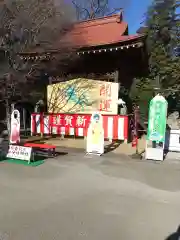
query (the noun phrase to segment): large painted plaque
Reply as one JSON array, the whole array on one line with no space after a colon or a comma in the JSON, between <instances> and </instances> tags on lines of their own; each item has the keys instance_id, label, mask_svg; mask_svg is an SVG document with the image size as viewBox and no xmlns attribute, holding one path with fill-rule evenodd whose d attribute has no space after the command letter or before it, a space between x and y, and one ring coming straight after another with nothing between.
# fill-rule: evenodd
<instances>
[{"instance_id":1,"label":"large painted plaque","mask_svg":"<svg viewBox=\"0 0 180 240\"><path fill-rule=\"evenodd\" d=\"M119 84L110 82L100 81L88 79L78 78L80 79L75 79L65 82L48 85L47 89L48 109L48 113L72 113L91 114L96 111L98 111L102 114L113 115L117 114L117 104L118 98Z\"/></svg>"}]
</instances>

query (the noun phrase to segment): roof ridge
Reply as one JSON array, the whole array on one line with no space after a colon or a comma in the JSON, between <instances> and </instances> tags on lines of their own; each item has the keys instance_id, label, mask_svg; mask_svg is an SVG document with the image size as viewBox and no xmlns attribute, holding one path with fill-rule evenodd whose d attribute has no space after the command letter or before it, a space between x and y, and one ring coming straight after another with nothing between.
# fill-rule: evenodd
<instances>
[{"instance_id":1,"label":"roof ridge","mask_svg":"<svg viewBox=\"0 0 180 240\"><path fill-rule=\"evenodd\" d=\"M113 18L113 19L116 18L116 20L122 17L123 12L121 10L121 12L117 14L113 14L109 16L98 17L93 19L83 20L75 23L76 26L76 24L79 25L86 23L91 23L95 22L99 20L105 20Z\"/></svg>"},{"instance_id":2,"label":"roof ridge","mask_svg":"<svg viewBox=\"0 0 180 240\"><path fill-rule=\"evenodd\" d=\"M75 29L78 28L76 29L90 28L88 27L92 28L91 27L102 25L100 26L112 23L116 22L114 21L109 21L107 22L103 22L101 23L95 22L92 24L86 24L79 26L80 25L75 25L74 27ZM123 21L120 23L116 23L118 24L122 25L120 24L124 25L122 24L126 24L128 23Z\"/></svg>"}]
</instances>

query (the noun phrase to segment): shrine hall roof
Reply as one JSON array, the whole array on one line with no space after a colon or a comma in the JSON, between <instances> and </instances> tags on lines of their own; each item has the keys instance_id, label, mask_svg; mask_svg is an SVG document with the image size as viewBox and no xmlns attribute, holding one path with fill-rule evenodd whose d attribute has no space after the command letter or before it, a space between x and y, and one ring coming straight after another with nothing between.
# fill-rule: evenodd
<instances>
[{"instance_id":1,"label":"shrine hall roof","mask_svg":"<svg viewBox=\"0 0 180 240\"><path fill-rule=\"evenodd\" d=\"M63 43L66 44L72 44L74 47L83 48L96 46L112 44L126 41L139 38L139 35L128 35L128 25L127 23L123 21L123 15L121 11L120 14L116 14L111 16L99 18L91 20L76 23L72 28L63 38L59 40L59 44Z\"/></svg>"},{"instance_id":2,"label":"shrine hall roof","mask_svg":"<svg viewBox=\"0 0 180 240\"><path fill-rule=\"evenodd\" d=\"M22 56L35 55L42 55L47 53L47 52L52 54L57 52L63 46L69 46L77 50L77 52L86 49L92 49L96 47L101 48L105 46L109 47L112 45L116 45L116 51L119 44L121 49L131 46L136 47L141 40L144 34L128 35L128 24L123 21L123 15L122 10L120 13L105 17L84 21L76 23L56 42L53 45L50 49L45 49L40 46L35 47L29 52L24 52L20 54Z\"/></svg>"}]
</instances>

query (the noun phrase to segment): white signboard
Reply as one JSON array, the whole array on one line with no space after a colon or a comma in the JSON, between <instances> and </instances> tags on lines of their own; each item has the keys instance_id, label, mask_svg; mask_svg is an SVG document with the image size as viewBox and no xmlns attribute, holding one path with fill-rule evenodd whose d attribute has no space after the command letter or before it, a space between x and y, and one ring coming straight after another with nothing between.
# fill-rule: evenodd
<instances>
[{"instance_id":1,"label":"white signboard","mask_svg":"<svg viewBox=\"0 0 180 240\"><path fill-rule=\"evenodd\" d=\"M8 151L7 158L11 158L16 159L25 160L29 162L30 162L31 158L32 148L28 147L26 147L15 145L9 145L9 149Z\"/></svg>"},{"instance_id":2,"label":"white signboard","mask_svg":"<svg viewBox=\"0 0 180 240\"><path fill-rule=\"evenodd\" d=\"M178 129L174 130L176 129L172 129L166 132L166 138L165 149L171 151L180 152L180 130Z\"/></svg>"},{"instance_id":3,"label":"white signboard","mask_svg":"<svg viewBox=\"0 0 180 240\"><path fill-rule=\"evenodd\" d=\"M91 154L102 155L104 152L104 134L103 123L103 119L101 114L97 112L94 112L91 117L91 121L88 129L87 136L87 148L86 150L87 154Z\"/></svg>"}]
</instances>

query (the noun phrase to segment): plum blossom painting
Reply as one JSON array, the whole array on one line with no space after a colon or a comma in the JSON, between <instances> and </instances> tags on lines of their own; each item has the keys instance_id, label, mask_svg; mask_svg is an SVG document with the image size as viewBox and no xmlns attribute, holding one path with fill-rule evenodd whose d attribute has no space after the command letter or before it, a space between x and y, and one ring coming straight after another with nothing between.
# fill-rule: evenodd
<instances>
[{"instance_id":1,"label":"plum blossom painting","mask_svg":"<svg viewBox=\"0 0 180 240\"><path fill-rule=\"evenodd\" d=\"M47 89L48 109L48 113L85 113L90 114L95 111L99 111L103 114L117 114L118 87L118 83L107 82L81 78L78 78L64 82L48 85Z\"/></svg>"}]
</instances>

